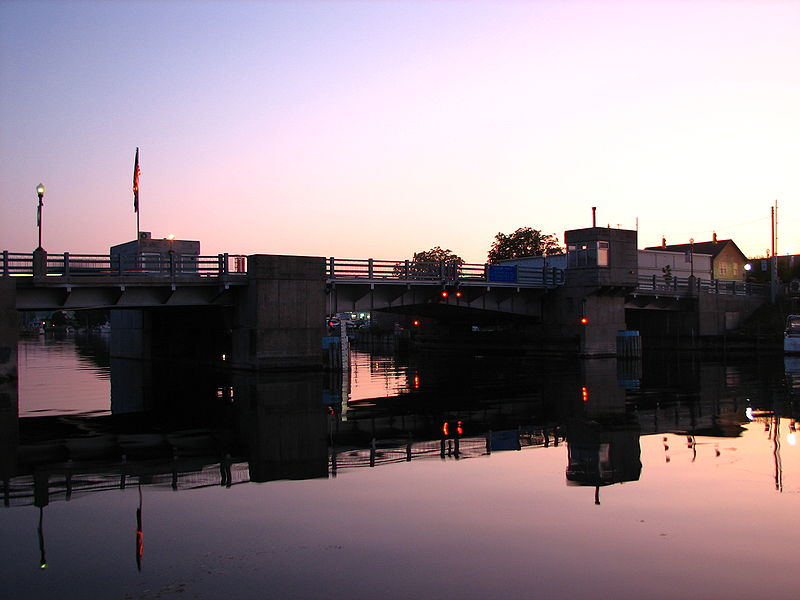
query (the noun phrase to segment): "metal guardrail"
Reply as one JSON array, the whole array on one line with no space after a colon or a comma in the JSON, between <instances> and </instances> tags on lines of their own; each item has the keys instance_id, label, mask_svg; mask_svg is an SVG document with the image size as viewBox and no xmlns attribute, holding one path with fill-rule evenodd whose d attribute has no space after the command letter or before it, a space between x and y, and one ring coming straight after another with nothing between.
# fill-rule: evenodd
<instances>
[{"instance_id":1,"label":"metal guardrail","mask_svg":"<svg viewBox=\"0 0 800 600\"><path fill-rule=\"evenodd\" d=\"M532 287L554 287L564 284L564 275L562 269L463 263L433 262L418 262L410 260L346 259L332 257L328 259L327 275L329 282L339 281L343 282L420 283L429 283L453 285L468 284L517 286Z\"/></svg>"},{"instance_id":2,"label":"metal guardrail","mask_svg":"<svg viewBox=\"0 0 800 600\"><path fill-rule=\"evenodd\" d=\"M170 255L150 254L127 255L77 254L45 254L41 272L37 272L37 266L33 253L14 253L3 251L0 266L0 276L31 276L38 275L80 277L86 276L184 276L215 277L233 275L247 275L247 258L243 255L222 254L205 256L174 254Z\"/></svg>"},{"instance_id":3,"label":"metal guardrail","mask_svg":"<svg viewBox=\"0 0 800 600\"><path fill-rule=\"evenodd\" d=\"M686 295L694 293L702 293L724 295L753 296L754 295L765 296L769 294L769 285L730 280L694 278L693 286L690 277L683 278L677 277L666 278L662 276L653 275L651 276L639 276L636 291L651 291L677 295Z\"/></svg>"},{"instance_id":4,"label":"metal guardrail","mask_svg":"<svg viewBox=\"0 0 800 600\"><path fill-rule=\"evenodd\" d=\"M247 256L230 254L207 255L159 254L117 255L61 253L44 255L44 265L38 265L42 272L38 272L34 253L17 253L3 251L0 260L0 276L28 276L39 275L76 277L87 276L188 276L211 277L247 275ZM564 284L564 271L556 268L514 266L443 262L417 262L410 260L346 259L330 257L327 261L327 278L329 282L378 283L425 283L447 285L490 285L545 288L557 287ZM656 292L677 295L700 293L746 296L769 294L769 285L730 280L695 278L692 287L691 278L653 276L639 276L636 290L642 292Z\"/></svg>"},{"instance_id":5,"label":"metal guardrail","mask_svg":"<svg viewBox=\"0 0 800 600\"><path fill-rule=\"evenodd\" d=\"M478 436L459 436L414 442L410 439L403 444L396 440L381 440L373 439L369 448L329 447L329 471L334 474L339 470L366 467L373 467L388 464L435 458L441 459L452 458L462 459L489 455L493 452L512 449L508 447L492 447L492 431ZM516 451L528 448L557 446L565 440L565 436L554 428L540 428L524 427L515 431L497 432L511 434L507 437L516 444Z\"/></svg>"},{"instance_id":6,"label":"metal guardrail","mask_svg":"<svg viewBox=\"0 0 800 600\"><path fill-rule=\"evenodd\" d=\"M2 258L2 268L0 272L3 276L32 275L33 271L33 255L29 253L12 253L7 251L3 251Z\"/></svg>"}]
</instances>

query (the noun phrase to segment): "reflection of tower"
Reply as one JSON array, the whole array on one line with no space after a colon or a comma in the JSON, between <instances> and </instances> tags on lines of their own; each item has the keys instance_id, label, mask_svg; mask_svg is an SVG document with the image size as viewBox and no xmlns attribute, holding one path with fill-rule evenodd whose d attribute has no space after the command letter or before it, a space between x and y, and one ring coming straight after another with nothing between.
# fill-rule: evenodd
<instances>
[{"instance_id":1,"label":"reflection of tower","mask_svg":"<svg viewBox=\"0 0 800 600\"><path fill-rule=\"evenodd\" d=\"M582 387L575 391L575 398L580 400L580 406L567 421L568 464L566 475L568 485L589 486L595 487L594 503L599 504L599 487L616 483L639 480L641 472L640 450L639 443L640 427L634 415L626 412L625 391L618 385L616 359L603 360L595 359L582 363Z\"/></svg>"}]
</instances>

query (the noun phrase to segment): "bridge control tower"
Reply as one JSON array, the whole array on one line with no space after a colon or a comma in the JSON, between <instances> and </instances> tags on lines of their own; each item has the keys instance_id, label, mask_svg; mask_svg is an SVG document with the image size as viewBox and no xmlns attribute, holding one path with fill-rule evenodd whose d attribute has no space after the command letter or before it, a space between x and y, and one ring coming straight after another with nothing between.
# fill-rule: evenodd
<instances>
[{"instance_id":1,"label":"bridge control tower","mask_svg":"<svg viewBox=\"0 0 800 600\"><path fill-rule=\"evenodd\" d=\"M122 263L122 269L167 272L175 268L176 261L182 272L190 272L196 269L197 258L200 254L200 242L195 240L179 240L172 237L160 239L153 238L150 232L141 231L138 239L110 247L110 255L119 259Z\"/></svg>"},{"instance_id":2,"label":"bridge control tower","mask_svg":"<svg viewBox=\"0 0 800 600\"><path fill-rule=\"evenodd\" d=\"M618 331L626 329L625 318L625 296L636 287L638 278L637 232L632 230L615 229L604 226L564 231L567 247L567 264L565 272L565 285L554 292L547 307L548 316L544 320L550 337L576 341L578 353L583 356L612 356L616 354L616 339Z\"/></svg>"}]
</instances>

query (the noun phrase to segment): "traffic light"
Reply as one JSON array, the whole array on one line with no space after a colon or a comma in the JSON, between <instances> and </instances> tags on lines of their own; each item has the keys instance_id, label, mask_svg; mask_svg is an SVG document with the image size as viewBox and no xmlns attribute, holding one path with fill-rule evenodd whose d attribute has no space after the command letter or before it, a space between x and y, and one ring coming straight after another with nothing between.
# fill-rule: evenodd
<instances>
[{"instance_id":1,"label":"traffic light","mask_svg":"<svg viewBox=\"0 0 800 600\"><path fill-rule=\"evenodd\" d=\"M449 294L449 293L446 289L442 289L440 293L441 297L441 298L445 299L448 298Z\"/></svg>"},{"instance_id":2,"label":"traffic light","mask_svg":"<svg viewBox=\"0 0 800 600\"><path fill-rule=\"evenodd\" d=\"M582 318L581 316L580 323L582 325L586 325L589 323L589 319L585 316L583 316Z\"/></svg>"}]
</instances>

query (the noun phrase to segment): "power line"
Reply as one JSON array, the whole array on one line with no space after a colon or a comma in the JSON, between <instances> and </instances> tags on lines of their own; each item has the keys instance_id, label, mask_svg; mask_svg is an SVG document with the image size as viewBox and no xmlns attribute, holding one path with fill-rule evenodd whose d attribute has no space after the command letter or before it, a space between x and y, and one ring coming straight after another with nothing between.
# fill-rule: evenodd
<instances>
[{"instance_id":1,"label":"power line","mask_svg":"<svg viewBox=\"0 0 800 600\"><path fill-rule=\"evenodd\" d=\"M735 224L712 228L707 230L708 231L716 232L733 229L747 225L749 225L760 222L766 221L767 217L763 217L756 219L752 220ZM678 236L696 234L698 230L696 228L695 230L683 232L669 232L673 236Z\"/></svg>"}]
</instances>

